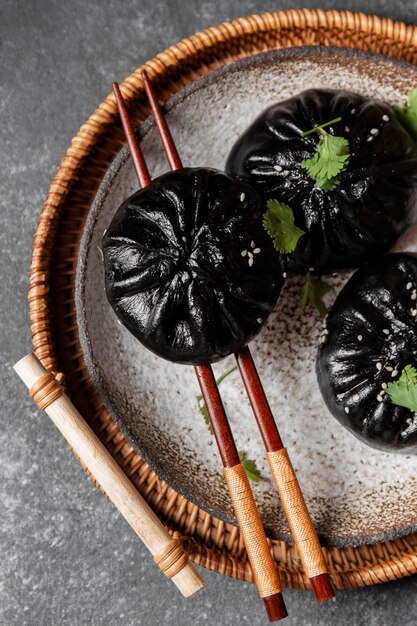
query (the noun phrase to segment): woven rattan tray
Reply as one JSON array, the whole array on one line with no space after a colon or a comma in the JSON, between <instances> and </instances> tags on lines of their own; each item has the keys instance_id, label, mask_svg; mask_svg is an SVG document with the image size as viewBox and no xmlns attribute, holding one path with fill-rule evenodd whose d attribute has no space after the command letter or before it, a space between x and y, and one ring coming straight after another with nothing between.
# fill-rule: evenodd
<instances>
[{"instance_id":1,"label":"woven rattan tray","mask_svg":"<svg viewBox=\"0 0 417 626\"><path fill-rule=\"evenodd\" d=\"M89 208L104 174L123 142L113 97L109 96L83 126L73 140L53 180L43 208L34 240L29 287L30 321L35 352L49 370L62 372L72 400L138 489L173 533L189 538L189 550L195 562L220 573L250 581L252 575L238 529L214 518L183 498L159 478L128 444L101 402L87 371L79 342L74 301L75 273L79 243ZM147 63L146 67L162 101L191 81L233 60L274 48L317 44L360 48L417 63L417 28L386 19L347 12L308 10L293 10L238 19L203 31L169 48ZM358 587L395 579L417 572L417 534L395 541L349 549L329 548L326 552L334 584L337 588ZM271 545L285 586L308 587L294 547L283 542L272 540ZM149 114L138 69L122 84L123 94L135 115L134 124L140 124Z\"/></svg>"}]
</instances>

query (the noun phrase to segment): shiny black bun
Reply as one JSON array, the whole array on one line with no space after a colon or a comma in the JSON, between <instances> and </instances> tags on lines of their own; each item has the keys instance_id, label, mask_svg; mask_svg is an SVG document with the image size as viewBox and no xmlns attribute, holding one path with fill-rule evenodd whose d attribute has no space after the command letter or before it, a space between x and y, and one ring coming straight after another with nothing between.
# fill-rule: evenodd
<instances>
[{"instance_id":1,"label":"shiny black bun","mask_svg":"<svg viewBox=\"0 0 417 626\"><path fill-rule=\"evenodd\" d=\"M337 420L361 440L376 448L398 452L417 453L417 414L392 402L386 391L387 384L398 379L406 365L417 367L417 257L405 254L389 254L358 270L349 280L338 296L328 316L317 357L317 374L319 387L328 408Z\"/></svg>"},{"instance_id":2,"label":"shiny black bun","mask_svg":"<svg viewBox=\"0 0 417 626\"><path fill-rule=\"evenodd\" d=\"M293 209L296 224L307 233L299 241L296 251L289 258L289 270L303 273L312 267L319 273L329 273L337 269L358 267L378 254L386 252L400 235L416 219L417 181L417 153L407 133L397 122L393 109L381 101L350 92L325 89L312 89L271 106L262 113L237 140L227 159L226 170L229 175L254 187L266 203L271 198L287 203ZM344 137L349 141L350 157L346 169L339 176L340 182L333 190L325 191L318 187L301 163L315 154L321 136L316 132L304 138L301 133L338 117L342 120L325 129L331 134Z\"/></svg>"},{"instance_id":3,"label":"shiny black bun","mask_svg":"<svg viewBox=\"0 0 417 626\"><path fill-rule=\"evenodd\" d=\"M158 355L173 362L188 364L208 364L218 360L246 345L257 335L276 304L284 279L283 260L273 247L271 240L262 226L263 204L256 191L216 170L205 168L185 168L161 176L126 200L118 210L103 239L106 289L108 300L119 318L138 340Z\"/></svg>"}]
</instances>

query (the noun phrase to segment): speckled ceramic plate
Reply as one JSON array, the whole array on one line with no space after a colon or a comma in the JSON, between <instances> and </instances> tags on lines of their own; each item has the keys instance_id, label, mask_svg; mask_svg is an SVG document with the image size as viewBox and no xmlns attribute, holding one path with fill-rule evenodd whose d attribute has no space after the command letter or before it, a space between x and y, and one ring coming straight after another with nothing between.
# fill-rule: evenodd
<instances>
[{"instance_id":1,"label":"speckled ceramic plate","mask_svg":"<svg viewBox=\"0 0 417 626\"><path fill-rule=\"evenodd\" d=\"M323 402L316 382L315 367L316 349L321 327L321 319L312 311L303 312L299 306L303 289L303 277L290 277L274 313L251 347L282 436L291 456L319 534L329 545L352 546L395 538L417 529L417 457L383 453L369 448L350 434L330 415ZM159 475L184 496L224 521L235 521L226 488L220 480L221 467L215 444L199 411L196 399L198 388L193 368L169 363L146 351L119 322L105 299L101 246L101 237L119 204L138 187L127 150L122 150L107 173L91 210L80 252L77 282L77 308L81 339L90 373L106 405L133 446ZM311 87L344 88L380 98L393 105L402 104L410 88L417 84L417 70L409 64L349 50L314 47L274 51L232 64L198 81L176 95L166 106L168 120L184 164L210 166L222 169L229 149L243 129L268 105ZM234 372L220 386L238 447L257 462L263 478L253 488L269 536L288 539L289 532L269 473L261 440L238 374ZM149 119L141 129L142 146L153 177L168 169L154 128ZM330 277L332 290L327 297L330 305L347 278L347 273ZM417 249L417 233L409 232L399 245L403 249ZM230 357L214 367L219 375L232 361Z\"/></svg>"}]
</instances>

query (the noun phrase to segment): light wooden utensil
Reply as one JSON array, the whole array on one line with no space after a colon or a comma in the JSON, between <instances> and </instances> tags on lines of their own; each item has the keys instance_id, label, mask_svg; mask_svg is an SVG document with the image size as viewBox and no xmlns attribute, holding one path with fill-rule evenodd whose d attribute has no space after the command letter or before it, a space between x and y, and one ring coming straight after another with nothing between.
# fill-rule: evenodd
<instances>
[{"instance_id":1,"label":"light wooden utensil","mask_svg":"<svg viewBox=\"0 0 417 626\"><path fill-rule=\"evenodd\" d=\"M84 465L102 488L152 554L154 559L166 576L170 578L185 597L190 596L203 586L204 581L189 560L180 540L172 538L166 529L98 438L89 427L56 380L44 367L32 352L14 364L14 369L28 388L31 395L40 408L46 412Z\"/></svg>"}]
</instances>

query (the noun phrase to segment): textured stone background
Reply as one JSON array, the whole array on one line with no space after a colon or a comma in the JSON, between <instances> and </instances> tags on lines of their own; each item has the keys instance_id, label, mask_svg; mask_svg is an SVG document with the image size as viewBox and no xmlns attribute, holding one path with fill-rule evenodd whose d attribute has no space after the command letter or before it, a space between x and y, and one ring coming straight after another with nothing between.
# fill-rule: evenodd
<instances>
[{"instance_id":1,"label":"textured stone background","mask_svg":"<svg viewBox=\"0 0 417 626\"><path fill-rule=\"evenodd\" d=\"M5 626L108 625L146 625L258 624L267 623L255 587L204 571L207 588L186 602L161 575L126 523L92 485L48 418L37 412L11 370L12 363L31 349L26 298L31 239L49 182L73 135L108 93L113 79L121 80L135 68L167 46L196 31L229 18L257 12L299 6L291 1L224 0L195 2L191 0L67 0L0 0L0 200L1 212L0 249L2 273L0 363L2 383L0 445L0 624ZM290 614L285 623L289 626L329 625L408 626L417 624L417 577L368 589L340 592L336 601L317 606L310 593L288 590L285 595ZM417 0L361 2L302 2L307 7L362 9L413 23L417 23Z\"/></svg>"}]
</instances>

